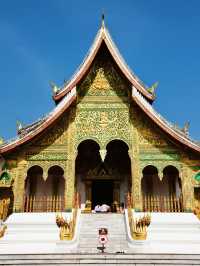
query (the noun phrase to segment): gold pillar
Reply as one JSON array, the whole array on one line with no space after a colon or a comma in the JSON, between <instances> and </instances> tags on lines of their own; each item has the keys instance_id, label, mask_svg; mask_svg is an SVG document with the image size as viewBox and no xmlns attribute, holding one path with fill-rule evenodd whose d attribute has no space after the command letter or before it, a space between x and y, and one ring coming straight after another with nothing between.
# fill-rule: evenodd
<instances>
[{"instance_id":1,"label":"gold pillar","mask_svg":"<svg viewBox=\"0 0 200 266\"><path fill-rule=\"evenodd\" d=\"M185 166L183 166L182 171L182 179L181 177L182 184L183 202L184 211L191 211L193 210L194 202L194 189L192 183L191 178L189 174L189 169Z\"/></svg>"},{"instance_id":2,"label":"gold pillar","mask_svg":"<svg viewBox=\"0 0 200 266\"><path fill-rule=\"evenodd\" d=\"M75 157L73 158L68 159L66 168L67 172L66 170L67 175L66 173L65 177L65 209L70 209L74 206L73 205L75 190Z\"/></svg>"},{"instance_id":3,"label":"gold pillar","mask_svg":"<svg viewBox=\"0 0 200 266\"><path fill-rule=\"evenodd\" d=\"M138 210L142 210L142 202L141 183L140 165L139 154L139 145L138 126L137 122L138 118L137 107L131 109L131 121L132 119L131 128L131 146L129 150L129 156L131 161L131 165L132 185L131 191L132 195L132 203L134 208Z\"/></svg>"},{"instance_id":4,"label":"gold pillar","mask_svg":"<svg viewBox=\"0 0 200 266\"><path fill-rule=\"evenodd\" d=\"M65 209L69 209L73 207L74 196L75 192L75 162L77 154L77 151L75 147L75 120L74 122L75 114L75 109L73 108L70 110L68 123L67 140L67 159L65 172Z\"/></svg>"},{"instance_id":5,"label":"gold pillar","mask_svg":"<svg viewBox=\"0 0 200 266\"><path fill-rule=\"evenodd\" d=\"M132 194L132 204L134 209L142 211L142 201L141 184L141 180L139 164L139 158L138 154L134 153L133 151L129 151L129 155L131 160L131 166L132 184L131 192Z\"/></svg>"},{"instance_id":6,"label":"gold pillar","mask_svg":"<svg viewBox=\"0 0 200 266\"><path fill-rule=\"evenodd\" d=\"M133 207L138 210L142 211L142 201L141 184L141 178L139 168L140 167L136 164L139 164L139 161L134 160L132 168L133 168L132 173L132 178L133 182L132 189Z\"/></svg>"},{"instance_id":7,"label":"gold pillar","mask_svg":"<svg viewBox=\"0 0 200 266\"><path fill-rule=\"evenodd\" d=\"M27 175L27 162L24 160L20 160L18 163L16 179L14 183L13 191L14 195L14 203L13 210L18 212L23 211L24 205L23 207L24 202L25 186L25 179Z\"/></svg>"}]
</instances>

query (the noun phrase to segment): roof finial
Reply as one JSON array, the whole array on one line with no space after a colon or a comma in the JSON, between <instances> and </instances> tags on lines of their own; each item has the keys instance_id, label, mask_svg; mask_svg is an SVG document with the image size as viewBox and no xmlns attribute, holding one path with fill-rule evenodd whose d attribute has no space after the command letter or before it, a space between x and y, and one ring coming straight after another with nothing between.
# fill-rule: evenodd
<instances>
[{"instance_id":1,"label":"roof finial","mask_svg":"<svg viewBox=\"0 0 200 266\"><path fill-rule=\"evenodd\" d=\"M102 21L101 25L104 29L105 25L105 21L104 23L105 15L103 10L102 15Z\"/></svg>"}]
</instances>

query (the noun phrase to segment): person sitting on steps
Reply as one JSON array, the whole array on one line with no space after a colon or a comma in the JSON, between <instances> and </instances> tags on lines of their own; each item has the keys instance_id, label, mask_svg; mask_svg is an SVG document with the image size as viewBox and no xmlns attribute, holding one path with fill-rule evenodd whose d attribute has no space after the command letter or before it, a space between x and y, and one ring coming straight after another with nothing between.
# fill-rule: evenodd
<instances>
[{"instance_id":1,"label":"person sitting on steps","mask_svg":"<svg viewBox=\"0 0 200 266\"><path fill-rule=\"evenodd\" d=\"M106 204L102 204L101 207L101 211L102 213L106 213L111 211L110 206Z\"/></svg>"},{"instance_id":2,"label":"person sitting on steps","mask_svg":"<svg viewBox=\"0 0 200 266\"><path fill-rule=\"evenodd\" d=\"M96 205L94 209L95 214L96 213L100 213L101 211L101 206L100 205Z\"/></svg>"}]
</instances>

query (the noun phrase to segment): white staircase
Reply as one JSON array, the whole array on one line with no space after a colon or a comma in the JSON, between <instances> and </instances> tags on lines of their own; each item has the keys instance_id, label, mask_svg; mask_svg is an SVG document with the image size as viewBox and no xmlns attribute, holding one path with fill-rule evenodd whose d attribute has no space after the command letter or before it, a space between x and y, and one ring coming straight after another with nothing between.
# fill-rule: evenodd
<instances>
[{"instance_id":1,"label":"white staircase","mask_svg":"<svg viewBox=\"0 0 200 266\"><path fill-rule=\"evenodd\" d=\"M92 266L101 265L107 265L112 266L121 265L146 266L195 266L200 266L200 255L191 255L169 254L141 254L137 253L127 254L104 254L106 255L98 254L68 254L64 253L56 254L49 253L51 254L40 254L6 255L0 255L0 266L53 266L58 265L56 266L88 265Z\"/></svg>"},{"instance_id":2,"label":"white staircase","mask_svg":"<svg viewBox=\"0 0 200 266\"><path fill-rule=\"evenodd\" d=\"M106 214L81 214L81 223L79 237L79 241L78 252L83 253L94 253L98 252L97 246L101 246L98 241L98 228L104 227L108 229L108 242L106 245L106 252L112 253L124 251L128 251L128 246L126 238L126 234L125 225L124 215L122 214L104 213Z\"/></svg>"},{"instance_id":3,"label":"white staircase","mask_svg":"<svg viewBox=\"0 0 200 266\"><path fill-rule=\"evenodd\" d=\"M143 245L137 245L133 240L129 241L130 245L135 252L150 253L155 253L188 254L200 254L200 222L197 218L193 213L151 213L151 223L148 229L147 241L144 242ZM136 217L142 216L142 213L134 213L133 215Z\"/></svg>"},{"instance_id":4,"label":"white staircase","mask_svg":"<svg viewBox=\"0 0 200 266\"><path fill-rule=\"evenodd\" d=\"M54 252L56 243L59 242L59 229L57 226L55 221L56 217L56 213L13 213L6 221L7 228L4 237L0 241L0 254L6 254L11 253L15 254L26 253L39 253Z\"/></svg>"},{"instance_id":5,"label":"white staircase","mask_svg":"<svg viewBox=\"0 0 200 266\"><path fill-rule=\"evenodd\" d=\"M77 238L75 242L59 241L59 230L55 223L55 213L15 213L10 216L6 222L8 227L4 237L0 239L0 265L42 265L57 264L64 265L72 263L71 265L78 264L88 264L91 259L91 264L95 263L112 265L112 261L116 260L113 265L123 263L126 265L133 263L138 266L143 263L149 265L200 265L200 221L191 213L152 213L152 222L149 228L147 241L140 243L130 240L127 236L127 228L125 224L125 217L121 214L114 214L110 213L104 214L80 214L76 234ZM105 226L108 230L108 242L106 245L105 255L100 253L96 248L100 245L98 241L98 229ZM142 212L135 215L141 216ZM125 254L121 254L124 250Z\"/></svg>"}]
</instances>

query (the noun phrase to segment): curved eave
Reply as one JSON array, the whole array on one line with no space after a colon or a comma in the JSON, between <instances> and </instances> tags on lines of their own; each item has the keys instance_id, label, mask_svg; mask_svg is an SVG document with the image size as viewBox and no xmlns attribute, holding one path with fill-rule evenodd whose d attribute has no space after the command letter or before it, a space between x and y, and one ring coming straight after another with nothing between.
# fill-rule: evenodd
<instances>
[{"instance_id":1,"label":"curved eave","mask_svg":"<svg viewBox=\"0 0 200 266\"><path fill-rule=\"evenodd\" d=\"M74 86L76 86L89 69L99 49L103 41L106 43L108 49L119 68L125 76L135 88L142 93L142 95L152 102L155 98L155 96L148 92L145 87L132 73L128 66L116 47L108 31L105 27L101 27L97 35L88 55L82 64L77 72L71 79L68 84L61 89L58 93L53 96L54 100L57 101L59 100L66 95L66 93L70 91Z\"/></svg>"},{"instance_id":2,"label":"curved eave","mask_svg":"<svg viewBox=\"0 0 200 266\"><path fill-rule=\"evenodd\" d=\"M200 155L200 146L197 145L189 139L183 136L176 131L165 123L162 119L153 112L152 107L144 98L140 95L136 95L140 93L133 94L135 93L132 93L132 97L133 99L136 103L147 115L150 119L154 122L168 135L183 145L187 148L191 149L195 152L198 152ZM145 101L145 105L144 103Z\"/></svg>"},{"instance_id":3,"label":"curved eave","mask_svg":"<svg viewBox=\"0 0 200 266\"><path fill-rule=\"evenodd\" d=\"M60 106L58 105L47 119L37 128L34 131L30 132L26 135L9 143L4 145L5 146L0 147L0 154L4 154L5 153L10 152L15 149L21 145L26 143L29 141L30 141L41 133L53 124L68 108L75 100L76 98L76 92L75 87L74 89L70 94L68 98L64 103L63 105L64 98L60 104ZM68 94L66 97L67 98Z\"/></svg>"}]
</instances>

